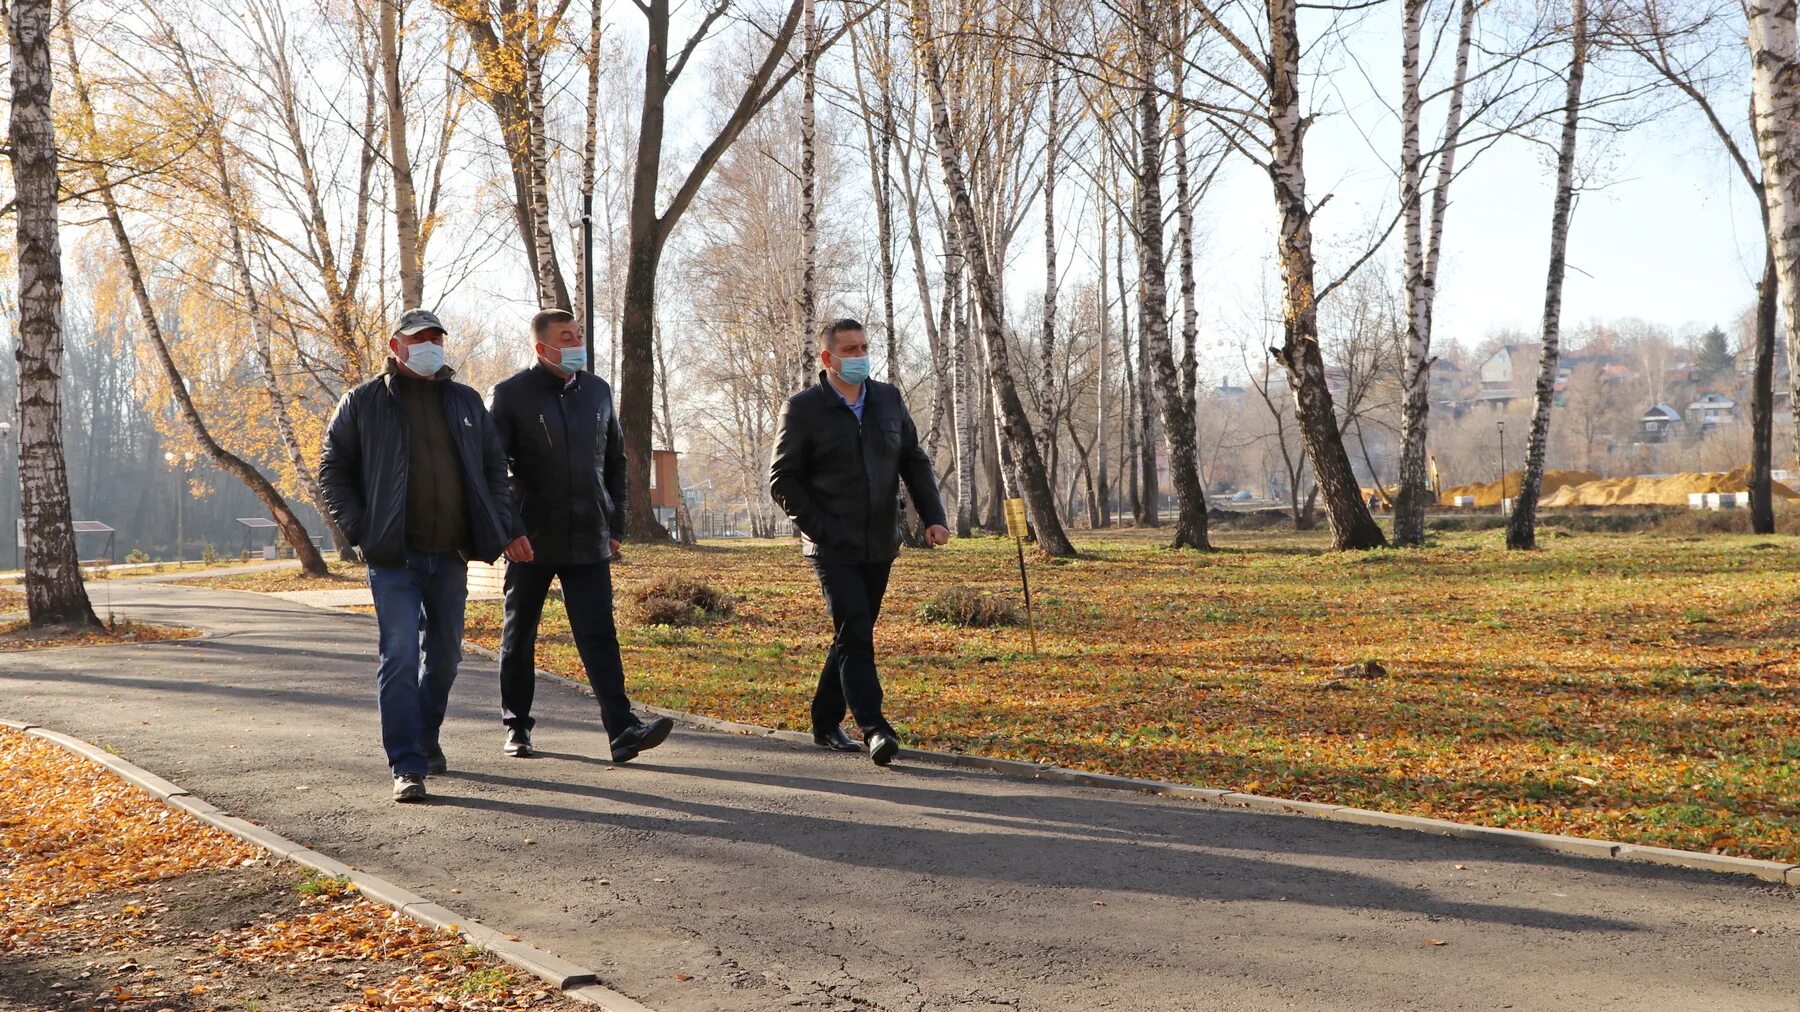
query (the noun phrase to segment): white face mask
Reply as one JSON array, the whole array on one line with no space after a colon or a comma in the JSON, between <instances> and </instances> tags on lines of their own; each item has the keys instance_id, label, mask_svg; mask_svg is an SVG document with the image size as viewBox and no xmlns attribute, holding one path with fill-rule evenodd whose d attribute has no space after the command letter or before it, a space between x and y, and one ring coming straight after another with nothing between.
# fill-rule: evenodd
<instances>
[{"instance_id":1,"label":"white face mask","mask_svg":"<svg viewBox=\"0 0 1800 1012\"><path fill-rule=\"evenodd\" d=\"M406 345L406 358L404 363L411 371L420 376L429 378L434 376L445 364L444 350L442 344L437 342L424 342L416 344Z\"/></svg>"}]
</instances>

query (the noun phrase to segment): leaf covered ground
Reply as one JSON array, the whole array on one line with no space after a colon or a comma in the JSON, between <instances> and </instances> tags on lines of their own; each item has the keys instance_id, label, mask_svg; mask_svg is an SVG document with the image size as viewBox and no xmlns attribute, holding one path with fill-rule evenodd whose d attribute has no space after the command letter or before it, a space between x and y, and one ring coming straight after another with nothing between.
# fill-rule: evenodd
<instances>
[{"instance_id":1,"label":"leaf covered ground","mask_svg":"<svg viewBox=\"0 0 1800 1012\"><path fill-rule=\"evenodd\" d=\"M366 569L363 565L327 559L328 575L323 577L308 576L295 565L255 569L248 572L208 576L181 580L181 585L267 593L318 590L341 590L366 585Z\"/></svg>"},{"instance_id":2,"label":"leaf covered ground","mask_svg":"<svg viewBox=\"0 0 1800 1012\"><path fill-rule=\"evenodd\" d=\"M358 1012L377 1009L549 1009L565 1012L581 1007L463 943L453 932L426 929L347 889L347 882L315 876L157 802L122 780L49 742L0 727L0 926L0 1009L213 1010L280 1012Z\"/></svg>"},{"instance_id":3,"label":"leaf covered ground","mask_svg":"<svg viewBox=\"0 0 1800 1012\"><path fill-rule=\"evenodd\" d=\"M1323 534L1218 533L1214 554L1167 551L1148 534L1078 538L1079 560L1031 564L1040 653L1028 656L1025 629L964 629L924 621L920 606L946 585L1017 595L1012 543L979 538L902 556L876 636L891 721L916 745L1470 822L1800 862L1800 673L1792 654L1800 626L1800 538L1545 533L1543 551L1509 554L1493 531L1442 535L1436 547L1414 551L1327 553ZM791 541L632 547L616 571L629 689L641 702L800 731L829 635L816 582ZM733 595L731 618L690 628L638 624L629 597L655 576L693 576ZM574 677L582 673L558 602L547 608L539 665ZM500 603L470 602L469 639L498 646Z\"/></svg>"}]
</instances>

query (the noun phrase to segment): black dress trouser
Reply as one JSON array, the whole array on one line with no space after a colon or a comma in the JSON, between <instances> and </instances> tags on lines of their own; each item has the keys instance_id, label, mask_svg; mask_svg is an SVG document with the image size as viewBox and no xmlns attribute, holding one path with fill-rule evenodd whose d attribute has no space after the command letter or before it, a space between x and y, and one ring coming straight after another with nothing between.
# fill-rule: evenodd
<instances>
[{"instance_id":1,"label":"black dress trouser","mask_svg":"<svg viewBox=\"0 0 1800 1012\"><path fill-rule=\"evenodd\" d=\"M602 719L609 741L640 721L632 714L624 686L624 677L614 617L613 591L609 562L572 565L509 562L506 568L504 614L500 663L500 684L504 724L530 730L535 723L530 714L535 685L535 648L543 610L552 579L560 579L572 635L601 710Z\"/></svg>"},{"instance_id":2,"label":"black dress trouser","mask_svg":"<svg viewBox=\"0 0 1800 1012\"><path fill-rule=\"evenodd\" d=\"M875 733L895 733L882 715L883 694L875 662L873 639L874 627L888 583L892 562L864 563L835 562L814 558L813 563L834 628L833 642L825 660L812 706L812 719L815 729L837 728L848 710L867 739Z\"/></svg>"}]
</instances>

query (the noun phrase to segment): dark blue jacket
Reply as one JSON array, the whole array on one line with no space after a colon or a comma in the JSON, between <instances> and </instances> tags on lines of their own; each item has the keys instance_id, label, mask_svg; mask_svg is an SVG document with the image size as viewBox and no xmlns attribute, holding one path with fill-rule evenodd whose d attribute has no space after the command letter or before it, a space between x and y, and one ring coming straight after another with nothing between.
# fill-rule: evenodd
<instances>
[{"instance_id":1,"label":"dark blue jacket","mask_svg":"<svg viewBox=\"0 0 1800 1012\"><path fill-rule=\"evenodd\" d=\"M329 422L319 468L320 488L335 522L371 565L404 565L406 557L405 519L409 465L409 425L395 385L400 381L391 362L388 371L351 389L339 401ZM505 458L496 429L477 391L451 379L455 372L446 366L435 379L443 388L443 404L465 489L471 558L490 563L502 554L513 526Z\"/></svg>"}]
</instances>

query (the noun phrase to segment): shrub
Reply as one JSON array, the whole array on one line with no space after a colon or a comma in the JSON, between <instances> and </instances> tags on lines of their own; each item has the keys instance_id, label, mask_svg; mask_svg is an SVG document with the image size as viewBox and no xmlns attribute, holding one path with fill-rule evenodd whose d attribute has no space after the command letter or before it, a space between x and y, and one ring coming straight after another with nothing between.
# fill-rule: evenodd
<instances>
[{"instance_id":1,"label":"shrub","mask_svg":"<svg viewBox=\"0 0 1800 1012\"><path fill-rule=\"evenodd\" d=\"M214 546L209 543L204 546L202 553L202 560L204 564L210 566L216 563L218 559L218 554Z\"/></svg>"},{"instance_id":2,"label":"shrub","mask_svg":"<svg viewBox=\"0 0 1800 1012\"><path fill-rule=\"evenodd\" d=\"M640 624L655 626L681 626L702 624L709 621L727 619L734 613L735 602L729 594L694 578L681 576L664 576L653 580L634 594Z\"/></svg>"},{"instance_id":3,"label":"shrub","mask_svg":"<svg viewBox=\"0 0 1800 1012\"><path fill-rule=\"evenodd\" d=\"M1011 599L964 586L957 586L940 591L921 607L920 616L927 621L965 627L1021 626L1024 621L1021 611Z\"/></svg>"},{"instance_id":4,"label":"shrub","mask_svg":"<svg viewBox=\"0 0 1800 1012\"><path fill-rule=\"evenodd\" d=\"M129 564L144 564L150 562L150 557L139 548L133 548L125 557L124 561Z\"/></svg>"}]
</instances>

